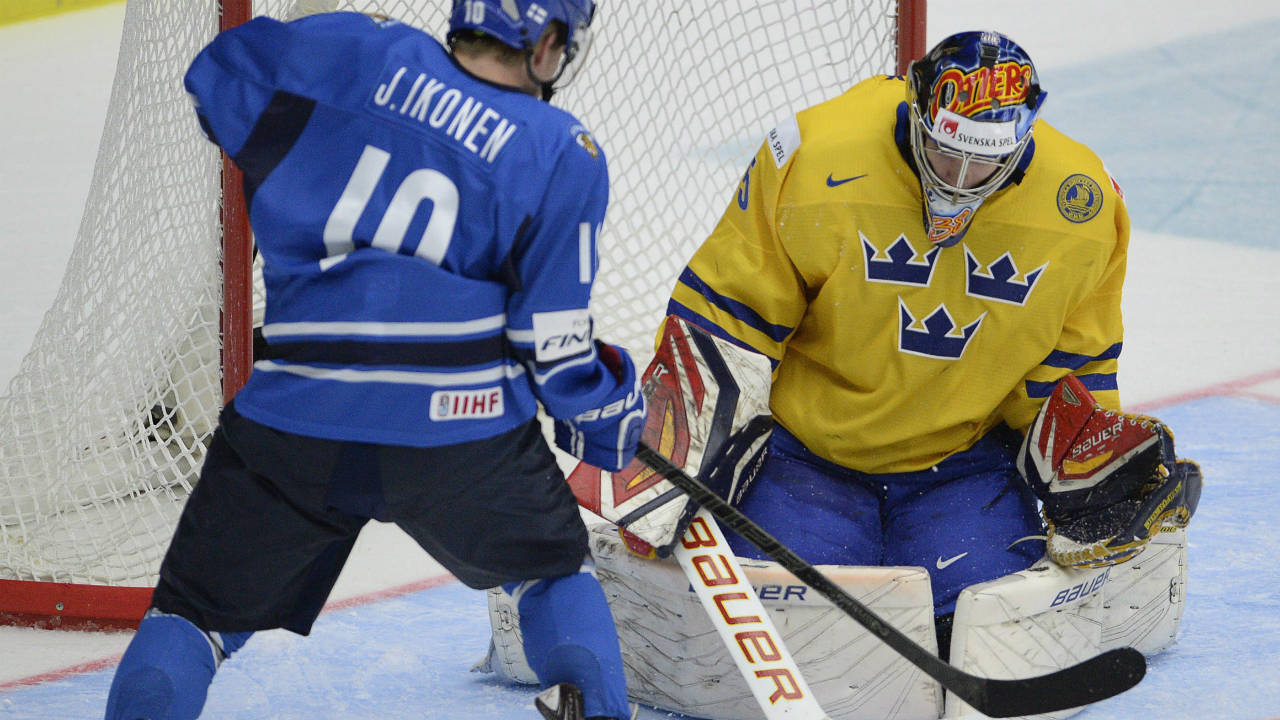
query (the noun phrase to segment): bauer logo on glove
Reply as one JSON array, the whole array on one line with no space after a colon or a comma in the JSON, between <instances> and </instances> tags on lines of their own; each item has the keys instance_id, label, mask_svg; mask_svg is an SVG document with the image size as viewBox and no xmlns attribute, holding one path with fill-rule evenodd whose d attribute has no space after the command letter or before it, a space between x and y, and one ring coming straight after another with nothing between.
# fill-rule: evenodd
<instances>
[{"instance_id":1,"label":"bauer logo on glove","mask_svg":"<svg viewBox=\"0 0 1280 720\"><path fill-rule=\"evenodd\" d=\"M1200 468L1192 461L1175 459L1173 435L1163 423L1151 417L1109 410L1100 406L1078 378L1069 375L1060 382L1028 430L1018 460L1019 471L1042 502L1048 535L1047 552L1057 564L1090 567L1122 563L1136 556L1162 527L1185 528L1198 503L1202 482Z\"/></svg>"}]
</instances>

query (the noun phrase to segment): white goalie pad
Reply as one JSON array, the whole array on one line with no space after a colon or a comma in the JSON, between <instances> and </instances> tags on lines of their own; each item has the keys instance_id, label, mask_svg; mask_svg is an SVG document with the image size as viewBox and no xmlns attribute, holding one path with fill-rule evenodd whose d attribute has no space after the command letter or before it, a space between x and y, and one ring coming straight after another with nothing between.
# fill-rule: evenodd
<instances>
[{"instance_id":1,"label":"white goalie pad","mask_svg":"<svg viewBox=\"0 0 1280 720\"><path fill-rule=\"evenodd\" d=\"M487 601L492 633L490 644L485 656L471 668L472 672L495 673L503 679L520 684L538 685L539 680L529 664L523 650L523 641L516 600L499 586L487 590Z\"/></svg>"},{"instance_id":2,"label":"white goalie pad","mask_svg":"<svg viewBox=\"0 0 1280 720\"><path fill-rule=\"evenodd\" d=\"M1187 530L1165 527L1148 544L1143 552L1129 562L1113 567L1103 595L1103 621L1101 643L1102 650L1125 646L1133 647L1146 655L1153 655L1171 646L1176 640L1185 605L1188 572L1187 549Z\"/></svg>"},{"instance_id":3,"label":"white goalie pad","mask_svg":"<svg viewBox=\"0 0 1280 720\"><path fill-rule=\"evenodd\" d=\"M768 404L772 372L767 358L717 338L677 317L667 317L659 347L643 378L648 410L642 441L733 503L740 490L736 483L766 441L771 422ZM626 468L612 473L581 463L567 478L581 506L632 533L666 556L692 514L687 496L637 459Z\"/></svg>"},{"instance_id":4,"label":"white goalie pad","mask_svg":"<svg viewBox=\"0 0 1280 720\"><path fill-rule=\"evenodd\" d=\"M764 716L675 559L645 560L627 550L615 527L601 523L588 529L598 574L616 622L631 699L657 708L718 720L758 720ZM738 559L818 701L831 718L842 720L937 720L942 710L941 686L775 563ZM924 568L818 566L819 571L930 652L936 652L931 587ZM495 636L489 656L476 667L522 682L537 682L522 655L513 603L499 590L490 592L491 619Z\"/></svg>"},{"instance_id":5,"label":"white goalie pad","mask_svg":"<svg viewBox=\"0 0 1280 720\"><path fill-rule=\"evenodd\" d=\"M1166 649L1175 641L1184 606L1187 573L1185 529L1168 529L1153 538L1144 551L1127 563L1088 570L1062 567L1046 558L1027 570L964 589L958 600L951 647L951 663L966 672L993 678L1031 677L1064 668L1115 647L1130 646L1149 656ZM946 717L978 717L966 704L948 696ZM1076 714L1081 707L1033 717L1057 720Z\"/></svg>"},{"instance_id":6,"label":"white goalie pad","mask_svg":"<svg viewBox=\"0 0 1280 720\"><path fill-rule=\"evenodd\" d=\"M1079 569L1063 567L1045 558L1028 569L966 588L957 600L951 645L950 663L963 671L984 677L1010 679L1038 676L1081 662L1101 652L1104 592L1114 568ZM983 718L958 698L948 694L946 712L948 718ZM1059 720L1080 712L1078 708L1033 717L1043 720Z\"/></svg>"},{"instance_id":7,"label":"white goalie pad","mask_svg":"<svg viewBox=\"0 0 1280 720\"><path fill-rule=\"evenodd\" d=\"M759 720L762 712L676 561L639 559L625 548L615 529L602 525L591 528L591 545L597 559L597 571L617 623L630 694L635 700L661 709L720 720ZM931 720L939 716L943 696L938 684L776 563L739 558L739 562L817 700L830 717L851 720ZM831 580L932 653L936 649L931 590L928 575L922 568L817 566Z\"/></svg>"},{"instance_id":8,"label":"white goalie pad","mask_svg":"<svg viewBox=\"0 0 1280 720\"><path fill-rule=\"evenodd\" d=\"M1072 665L1114 647L1132 646L1149 656L1173 644L1183 612L1187 572L1185 529L1160 533L1136 559L1120 565L1093 569L1064 568L1045 558L1027 570L966 588L958 599L951 645L951 663L965 672L992 678L1032 677ZM588 528L598 573L617 624L631 698L658 708L719 720L760 719L761 713L676 561L642 559L627 550L615 527L601 524ZM964 703L947 696L937 684L775 563L738 559L823 708L834 720L927 720L981 717ZM936 649L931 590L925 569L818 565L819 571L930 652ZM500 590L490 591L490 613L494 636L487 658L476 667L519 682L537 683L524 658L515 603ZM1038 720L1061 720L1079 712L1079 708L1035 716Z\"/></svg>"}]
</instances>

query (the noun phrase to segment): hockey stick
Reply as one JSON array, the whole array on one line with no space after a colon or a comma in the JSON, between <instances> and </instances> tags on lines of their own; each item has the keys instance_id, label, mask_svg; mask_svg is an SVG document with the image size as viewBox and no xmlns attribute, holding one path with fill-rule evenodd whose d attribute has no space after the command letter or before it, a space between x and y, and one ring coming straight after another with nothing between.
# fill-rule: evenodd
<instances>
[{"instance_id":1,"label":"hockey stick","mask_svg":"<svg viewBox=\"0 0 1280 720\"><path fill-rule=\"evenodd\" d=\"M976 710L989 717L1013 717L1042 714L1085 705L1114 696L1136 685L1145 676L1146 664L1141 652L1128 647L1116 648L1072 666L1042 676L1008 680L979 677L961 671L929 652L882 619L700 482L685 473L666 458L641 442L636 457L679 488L727 527L738 533L783 567L822 595L889 646Z\"/></svg>"},{"instance_id":2,"label":"hockey stick","mask_svg":"<svg viewBox=\"0 0 1280 720\"><path fill-rule=\"evenodd\" d=\"M773 622L729 547L726 538L705 506L698 511L680 541L676 542L672 552L752 694L766 720L830 720L817 701Z\"/></svg>"}]
</instances>

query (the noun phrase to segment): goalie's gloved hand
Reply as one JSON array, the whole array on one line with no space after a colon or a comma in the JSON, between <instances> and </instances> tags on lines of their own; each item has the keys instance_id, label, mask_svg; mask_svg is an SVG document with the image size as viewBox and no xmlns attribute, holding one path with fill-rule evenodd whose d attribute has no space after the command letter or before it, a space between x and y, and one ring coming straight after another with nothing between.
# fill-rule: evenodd
<instances>
[{"instance_id":1,"label":"goalie's gloved hand","mask_svg":"<svg viewBox=\"0 0 1280 720\"><path fill-rule=\"evenodd\" d=\"M610 471L620 470L628 465L634 457L644 428L646 407L633 362L625 350L596 340L597 355L618 381L617 387L603 406L582 413L570 419L555 419L554 424L554 439L556 446L591 465Z\"/></svg>"},{"instance_id":2,"label":"goalie's gloved hand","mask_svg":"<svg viewBox=\"0 0 1280 720\"><path fill-rule=\"evenodd\" d=\"M1175 459L1173 435L1163 423L1151 417L1108 410L1100 406L1077 377L1068 376L1060 382L1029 428L1018 458L1019 471L1042 502L1047 527L1049 556L1062 566L1095 567L1125 562L1138 554L1162 527L1186 527L1197 506L1203 478L1196 462Z\"/></svg>"}]
</instances>

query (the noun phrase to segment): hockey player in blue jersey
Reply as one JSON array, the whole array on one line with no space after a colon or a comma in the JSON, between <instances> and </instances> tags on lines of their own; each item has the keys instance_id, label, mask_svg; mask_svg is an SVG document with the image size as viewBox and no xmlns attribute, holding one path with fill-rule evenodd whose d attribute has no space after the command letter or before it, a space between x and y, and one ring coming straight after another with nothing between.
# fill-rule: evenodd
<instances>
[{"instance_id":1,"label":"hockey player in blue jersey","mask_svg":"<svg viewBox=\"0 0 1280 720\"><path fill-rule=\"evenodd\" d=\"M261 17L220 35L194 59L185 79L203 131L243 169L248 212L264 263L266 345L247 384L225 411L162 566L153 601L114 676L106 711L108 720L197 718L218 665L256 631L279 627L307 635L363 525L372 518L397 524L465 584L478 589L501 585L518 600L528 655L545 689L538 706L548 718L629 717L630 711L613 619L592 569L581 515L535 419L540 405L555 421L555 444L587 462L609 469L625 466L633 456L646 409L628 353L593 338L588 302L597 265L594 241L608 201L608 172L600 147L575 117L544 102L582 64L594 8L592 0L457 0L446 46L399 22L352 13L319 14L286 23Z\"/></svg>"}]
</instances>

